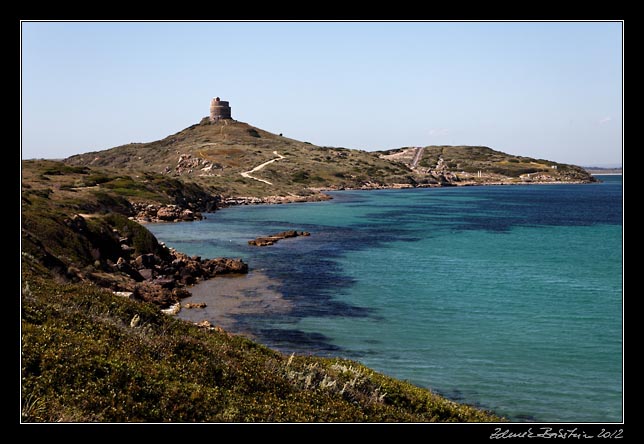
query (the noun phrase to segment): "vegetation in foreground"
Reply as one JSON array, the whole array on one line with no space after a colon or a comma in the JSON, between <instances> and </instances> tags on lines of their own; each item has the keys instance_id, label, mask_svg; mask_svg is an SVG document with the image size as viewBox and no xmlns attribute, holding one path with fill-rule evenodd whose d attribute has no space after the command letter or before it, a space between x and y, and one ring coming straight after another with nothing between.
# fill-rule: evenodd
<instances>
[{"instance_id":1,"label":"vegetation in foreground","mask_svg":"<svg viewBox=\"0 0 644 444\"><path fill-rule=\"evenodd\" d=\"M345 422L498 421L502 419L481 410L452 402L429 391L383 375L349 360L283 355L242 337L230 335L219 329L199 327L161 313L159 305L128 299L98 285L119 277L113 262L124 253L122 240L125 235L133 244L126 251L131 255L162 254L159 243L149 231L126 217L133 215L132 200L187 204L209 198L201 186L149 173L139 176L51 161L27 161L23 163L22 224L22 331L22 420L26 422L176 422L181 421L204 422ZM104 276L95 284L85 277ZM87 224L74 223L80 213Z\"/></svg>"},{"instance_id":2,"label":"vegetation in foreground","mask_svg":"<svg viewBox=\"0 0 644 444\"><path fill-rule=\"evenodd\" d=\"M211 422L317 422L458 421L499 421L497 417L477 409L449 401L428 391L377 373L355 362L337 359L282 355L243 337L230 335L218 329L204 329L161 313L155 305L128 300L92 285L61 283L42 277L37 271L38 265L31 264L23 275L22 305L22 421L67 422L121 422L140 421L147 422L188 421Z\"/></svg>"}]
</instances>

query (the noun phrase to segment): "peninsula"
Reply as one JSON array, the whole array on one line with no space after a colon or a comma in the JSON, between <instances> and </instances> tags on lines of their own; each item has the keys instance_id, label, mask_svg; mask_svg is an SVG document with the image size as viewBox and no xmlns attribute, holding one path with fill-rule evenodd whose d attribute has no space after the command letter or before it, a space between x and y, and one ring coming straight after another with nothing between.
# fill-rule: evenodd
<instances>
[{"instance_id":1,"label":"peninsula","mask_svg":"<svg viewBox=\"0 0 644 444\"><path fill-rule=\"evenodd\" d=\"M450 146L406 147L387 151L371 152L335 147L321 147L269 132L232 119L230 104L218 98L212 100L209 117L160 141L130 144L98 152L79 154L62 161L25 159L22 163L21 223L22 323L22 420L43 422L214 421L314 421L373 422L396 421L498 421L502 418L476 408L455 403L422 388L379 374L355 362L340 359L282 355L259 344L208 325L195 325L172 318L193 283L228 273L246 273L248 269L242 258L193 258L162 245L141 223L197 220L223 206L244 203L277 203L326 199L325 190L539 183L584 183L596 180L584 170L572 165L505 154L486 147ZM258 245L293 236L291 232L259 239Z\"/></svg>"},{"instance_id":2,"label":"peninsula","mask_svg":"<svg viewBox=\"0 0 644 444\"><path fill-rule=\"evenodd\" d=\"M325 190L431 187L503 184L554 183L583 183L596 181L592 175L580 167L546 160L508 154L481 146L439 146L407 147L373 152L337 147L318 146L267 131L233 119L229 103L216 97L211 104L211 113L199 122L161 140L145 143L134 143L105 150L71 156L63 162L72 166L98 167L127 175L156 174L201 186L210 196L216 196L220 205L246 203L277 203L326 199Z\"/></svg>"}]
</instances>

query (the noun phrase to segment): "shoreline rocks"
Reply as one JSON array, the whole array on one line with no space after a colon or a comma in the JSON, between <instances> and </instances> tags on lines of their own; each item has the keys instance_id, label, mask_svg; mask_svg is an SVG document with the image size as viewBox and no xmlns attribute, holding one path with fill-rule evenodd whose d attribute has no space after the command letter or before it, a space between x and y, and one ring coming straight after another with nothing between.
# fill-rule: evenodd
<instances>
[{"instance_id":1,"label":"shoreline rocks","mask_svg":"<svg viewBox=\"0 0 644 444\"><path fill-rule=\"evenodd\" d=\"M248 266L242 259L216 258L203 260L197 256L190 257L173 249L163 248L168 252L161 254L146 253L133 257L134 250L131 246L131 238L121 233L116 233L122 251L114 263L108 259L102 269L78 271L75 275L80 279L87 278L102 287L110 289L120 296L154 303L166 311L191 294L187 288L203 280L209 279L221 274L248 273ZM155 204L132 203L136 216L130 219L143 223L191 221L204 219L202 214L187 207L194 207L191 203L183 206L171 204L167 205ZM316 193L308 196L287 196L216 198L222 207L236 205L259 204L274 204L298 202L312 202L333 199L322 191L333 191L333 187L325 189L315 189ZM304 231L290 230L257 238L247 242L253 246L270 246L283 239L311 235ZM438 186L442 184L404 184L386 185L368 182L358 189L420 188ZM78 231L87 231L84 218L78 217L64 221ZM471 183L462 180L457 186L485 185L480 183ZM532 183L553 183L540 181L541 177L531 177ZM495 184L511 184L500 182ZM512 182L517 185L522 183Z\"/></svg>"},{"instance_id":2,"label":"shoreline rocks","mask_svg":"<svg viewBox=\"0 0 644 444\"><path fill-rule=\"evenodd\" d=\"M202 220L204 218L201 213L187 208L183 208L178 205L171 204L165 205L137 203L133 203L132 205L136 214L133 218L136 222L145 223L176 222Z\"/></svg>"},{"instance_id":3,"label":"shoreline rocks","mask_svg":"<svg viewBox=\"0 0 644 444\"><path fill-rule=\"evenodd\" d=\"M154 303L163 309L167 309L190 295L189 287L203 280L226 274L248 274L248 266L242 259L222 258L203 259L198 256L190 256L172 249L167 249L167 254L156 255L152 253L144 254L128 259L122 256L114 263L110 262L107 269L101 272L87 273L86 277L99 286L110 289L116 295L142 301Z\"/></svg>"},{"instance_id":4,"label":"shoreline rocks","mask_svg":"<svg viewBox=\"0 0 644 444\"><path fill-rule=\"evenodd\" d=\"M288 230L283 232L278 233L268 236L259 237L253 240L249 240L247 244L254 246L269 246L274 244L280 240L288 238L303 236L310 236L310 233L305 231Z\"/></svg>"},{"instance_id":5,"label":"shoreline rocks","mask_svg":"<svg viewBox=\"0 0 644 444\"><path fill-rule=\"evenodd\" d=\"M313 194L305 196L298 195L278 196L256 197L238 196L222 198L220 202L220 208L239 205L279 204L311 202L316 202L330 200L333 198L323 193L317 192Z\"/></svg>"},{"instance_id":6,"label":"shoreline rocks","mask_svg":"<svg viewBox=\"0 0 644 444\"><path fill-rule=\"evenodd\" d=\"M91 257L88 262L94 258L94 264L88 263L81 269L72 265L67 267L67 274L72 274L71 279L88 280L101 287L110 290L119 296L153 303L166 310L191 294L187 288L200 281L224 274L248 274L248 266L242 259L224 258L203 259L198 256L189 256L159 243L148 231L133 222L118 218L94 231L90 231L89 227L82 216L77 215L65 223L84 235L91 247Z\"/></svg>"}]
</instances>

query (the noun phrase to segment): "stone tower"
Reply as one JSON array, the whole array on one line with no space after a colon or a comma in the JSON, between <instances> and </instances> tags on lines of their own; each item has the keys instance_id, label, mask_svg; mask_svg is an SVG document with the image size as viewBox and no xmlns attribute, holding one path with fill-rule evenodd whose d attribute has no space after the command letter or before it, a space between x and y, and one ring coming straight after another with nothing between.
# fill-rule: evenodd
<instances>
[{"instance_id":1,"label":"stone tower","mask_svg":"<svg viewBox=\"0 0 644 444\"><path fill-rule=\"evenodd\" d=\"M217 122L223 119L232 119L231 114L231 109L228 101L223 101L218 97L211 99L210 110L210 116L209 118L211 122Z\"/></svg>"}]
</instances>

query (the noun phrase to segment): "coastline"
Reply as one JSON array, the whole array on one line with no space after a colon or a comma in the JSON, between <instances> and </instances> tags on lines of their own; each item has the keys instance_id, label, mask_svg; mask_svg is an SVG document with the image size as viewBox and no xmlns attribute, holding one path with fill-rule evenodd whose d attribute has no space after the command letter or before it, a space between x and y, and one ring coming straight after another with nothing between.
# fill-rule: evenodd
<instances>
[{"instance_id":1,"label":"coastline","mask_svg":"<svg viewBox=\"0 0 644 444\"><path fill-rule=\"evenodd\" d=\"M223 328L218 329L210 327L207 329L215 339L238 341L241 345L246 344L244 335L252 338L247 329L254 331L259 338L264 332L260 327L253 329L266 313L275 313L275 318L279 320L282 312L289 319L289 309L294 314L298 313L296 308L291 309L283 296L273 291L284 287L284 283L267 278L274 274L270 263L263 269L251 270L252 275L247 279L244 275L231 277L221 276L220 264L195 256L188 257L178 252L169 256L163 252L168 249L151 236L148 230L133 222L131 207L126 205L127 199L117 202L120 206L109 207L111 212L104 216L94 207L83 208L82 215L76 216L75 207L69 215L65 206L61 211L56 207L44 207L49 213L34 205L28 221L60 221L60 225L52 225L56 233L64 233L67 240L62 247L53 242L44 244L40 249L48 248L42 253L45 260L59 260L54 264L71 265L60 269L73 283L65 285L75 285L74 290L78 289L78 297L83 299L85 290L95 292L111 304L123 308L113 312L123 318L118 321L131 326L122 332L136 335L140 326L149 328L152 318L166 324L178 321L186 332L195 332L196 337L205 333L181 322L182 316L167 316L159 311L159 306L182 299L184 303L183 315L193 315L198 322L203 320L205 312L200 306L199 302L206 304L205 310L209 305L202 300L198 300L192 292L199 294L201 287L216 291L210 291L218 300L209 307L214 311L215 323L224 326L231 331L240 332L240 336L224 334ZM39 287L33 284L37 279L36 275L42 271L36 261L40 258L37 244L33 240L34 246L22 255L30 265L27 270L34 275L23 273L23 279L29 279L30 286L39 292ZM170 220L161 221L149 220L148 228L157 223L164 225L178 220L187 205L194 204L198 200L190 200L174 207L169 204L163 204ZM72 241L85 242L98 249L89 256L69 256L73 259L66 259ZM32 222L23 233L29 242L33 239L38 239L34 233L46 233L44 228ZM148 289L156 307L147 304L139 306L133 300L145 295L142 291ZM291 337L293 343L303 344L299 353L305 356L310 355L309 344L301 340L307 338L296 335ZM60 294L59 283L50 282L51 287L43 287L43 296ZM305 200L294 198L279 199L281 202L321 200L309 197ZM88 285L80 283L85 281L84 276L91 275L96 285ZM112 291L117 297L107 295L103 292L99 294L96 286ZM40 195L32 192L28 197L40 204ZM110 234L99 238L93 237L98 232ZM359 190L384 189L372 187L360 187ZM175 295L165 294L172 290L182 290ZM195 211L213 212L199 206ZM194 300L192 308L185 307L189 302ZM168 330L164 327L160 332L164 336ZM291 293L285 292L286 299L290 298ZM66 297L71 290L69 288L64 292ZM171 340L182 341L181 336ZM53 251L57 256L46 255ZM44 241L53 236L43 236ZM157 216L162 204L158 204ZM278 202L262 201L267 204ZM280 348L270 347L278 352ZM296 303L298 299L294 298L291 302ZM126 274L132 278L134 282L127 278ZM75 304L72 310L78 311ZM219 196L210 196L215 200ZM111 205L116 205L111 201L107 201ZM256 229L261 230L261 223ZM163 296L163 301L156 296ZM258 351L264 349L256 346ZM385 187L391 189L400 187ZM30 294L28 288L25 294ZM332 193L338 198L339 194ZM219 279L208 280L214 277ZM203 337L209 338L210 334Z\"/></svg>"},{"instance_id":2,"label":"coastline","mask_svg":"<svg viewBox=\"0 0 644 444\"><path fill-rule=\"evenodd\" d=\"M186 288L190 296L181 297L181 305L205 302L209 308L204 309L200 319L196 314L178 316L179 318L195 323L206 320L232 333L248 335L255 338L248 329L240 329L235 317L243 315L257 315L267 310L277 312L286 312L292 306L275 289L279 283L271 279L262 271L249 269L247 274L207 276ZM416 186L405 184L396 184L388 186L371 184L360 187L338 187L311 188L314 194L307 196L292 195L284 196L250 197L242 196L226 198L220 197L220 204L212 214L229 207L245 205L277 205L297 203L332 201L333 196L323 192L395 190L426 188L447 188L487 186L524 185L559 185L563 184L582 185L597 182L581 181L567 181L503 182L471 182L446 185L434 184L420 184ZM144 226L150 224L172 224L178 222L193 222L208 218L199 212L190 214L191 218L161 219L153 217L140 217L140 215L128 218ZM170 205L172 211L180 213L181 209L176 205ZM149 207L153 205L138 204L138 208ZM224 279L229 279L222 289L220 285L224 283ZM266 297L259 295L259 290L261 290ZM192 313L198 313L201 309L193 310ZM186 312L180 309L180 313Z\"/></svg>"},{"instance_id":3,"label":"coastline","mask_svg":"<svg viewBox=\"0 0 644 444\"><path fill-rule=\"evenodd\" d=\"M230 276L203 276L187 288L186 295L181 297L181 302L177 309L183 312L180 307L186 304L204 302L212 308L204 310L201 319L196 319L196 315L183 315L178 317L195 323L207 320L220 327L235 333L252 335L248 329L239 330L238 325L234 318L241 315L257 315L268 309L277 312L288 312L289 303L275 289L279 283L270 280L264 272L257 270L249 270L247 274L234 274ZM405 184L396 184L388 186L371 184L360 187L342 187L310 188L314 194L307 196L292 195L284 196L250 197L241 196L227 198L219 197L220 204L212 214L229 207L244 205L275 205L297 203L332 201L333 196L323 192L390 190L397 190L427 188L445 188L514 185L556 185L567 184L580 185L598 182L580 181L567 181L503 182L462 183L448 185L422 184L415 186ZM183 209L177 205L157 206L159 205L137 203L139 209L154 207L155 210L168 208L175 214L179 215L183 211L189 211L189 218L160 218L148 215L143 218L141 213L129 218L143 226L150 224L172 224L178 222L193 222L207 218L201 213ZM230 279L222 289L223 279ZM259 289L268 296L262 297L259 293ZM225 299L217 298L217 294L222 295ZM175 250L175 254L184 254Z\"/></svg>"},{"instance_id":4,"label":"coastline","mask_svg":"<svg viewBox=\"0 0 644 444\"><path fill-rule=\"evenodd\" d=\"M221 321L216 323L226 330L234 334L240 334L245 335L256 341L258 337L251 334L238 323L234 321L234 318L239 317L243 319L245 315L250 316L246 319L252 323L254 316L262 315L262 308L257 302L259 301L251 299L248 307L243 307L243 301L244 297L243 292L239 291L236 295L226 295L232 299L218 308L219 312L218 315L224 318L230 324L225 324ZM457 402L462 401L458 396L447 392L440 392L444 396ZM223 283L219 280L211 284L213 288L217 288L217 282ZM232 308L233 312L227 314L225 311L228 307ZM205 282L199 285L207 288L208 284ZM270 303L262 307L270 310ZM192 321L197 322L202 320L195 317ZM433 386L430 390L439 393ZM263 289L254 288L261 293ZM370 191L370 189L364 189L359 191ZM345 190L348 191L357 191L359 190ZM248 279L254 278L250 275ZM262 285L261 280L258 285ZM269 285L269 282L264 283ZM195 302L198 302L195 297ZM280 304L277 301L276 305Z\"/></svg>"},{"instance_id":5,"label":"coastline","mask_svg":"<svg viewBox=\"0 0 644 444\"><path fill-rule=\"evenodd\" d=\"M598 180L590 181L502 181L477 182L473 181L463 182L455 182L447 185L441 184L396 184L386 185L369 183L359 187L329 187L309 188L314 194L306 196L299 195L255 197L245 196L241 196L221 197L220 203L216 210L239 205L266 205L298 203L317 202L327 201L334 198L325 192L352 191L393 190L397 190L427 188L448 188L469 187L502 186L547 185L582 185L596 183ZM620 174L595 174L598 175L622 175ZM163 222L151 221L155 223Z\"/></svg>"},{"instance_id":6,"label":"coastline","mask_svg":"<svg viewBox=\"0 0 644 444\"><path fill-rule=\"evenodd\" d=\"M144 208L158 220L150 218L148 224L198 220L201 211L211 213L202 200L203 194L185 192L187 199L169 200L156 189L149 193L127 193L138 188L132 183L127 189L94 194L94 187L70 187L86 171L68 170L48 164L33 166L24 203L28 210L23 237L31 248L22 255L29 267L22 276L41 297L75 296L81 301L90 298L94 304L111 303L109 311L93 307L94 313L106 312L120 317L111 322L128 327L117 332L136 339L141 331L170 346L167 351L180 360L172 367L183 368L184 363L195 362L191 344L202 340L233 341L243 349L254 322L268 313L275 313L278 320L281 312L288 318L291 308L284 296L274 291L284 285L269 279L273 268L269 263L267 270L254 270L250 278L221 276L222 267L234 273L244 263L229 264L196 256L189 257L177 251L170 255L142 225L134 224L133 201L157 202L155 208ZM180 322L182 316L193 314L198 322L203 320L208 303L196 299L202 287L218 299L210 305L216 323L241 335L225 335L222 329L208 328L209 334ZM259 203L270 204L327 200L331 197L319 193L306 196L293 196L261 199ZM71 282L64 284L39 280L43 262ZM352 188L330 188L329 191L373 190L434 187L429 185L415 186L379 186L373 184ZM159 311L166 305L186 305L192 301L195 308L186 308L177 316L169 316ZM133 348L123 360L136 366L140 365L141 348ZM25 320L34 329L30 341L48 340L35 334L42 319ZM178 325L177 332L185 332L184 336L163 338L169 331L166 325ZM65 206L59 204L75 203L80 197L87 197L85 207ZM74 315L85 314L84 305L69 305ZM74 252L73 247L78 244L93 247L91 251ZM160 348L153 348L151 363L162 362L158 358ZM501 185L505 183L460 184L458 186ZM301 355L309 355L308 343L304 342ZM51 171L52 178L36 175L41 171ZM208 202L219 202L219 196L209 194ZM31 357L38 358L41 349L34 348ZM96 320L90 318L82 326L92 326ZM302 336L292 336L293 341L302 344ZM27 286L23 297L29 298L32 291ZM50 193L58 193L59 200L49 199ZM146 300L154 304L137 305L138 300ZM114 340L113 330L104 338ZM246 381L247 374L241 374L239 381ZM254 329L258 337L263 333L262 329ZM33 298L26 301L35 304L40 302ZM199 308L198 302L206 303L206 308ZM53 316L50 321L54 326L58 321ZM33 381L46 380L35 375ZM53 179L59 187L50 187ZM99 287L112 293L98 292ZM159 331L149 330L158 324ZM252 350L265 350L257 345ZM152 375L166 374L150 371ZM84 350L93 350L89 344ZM96 285L86 285L87 280Z\"/></svg>"}]
</instances>

